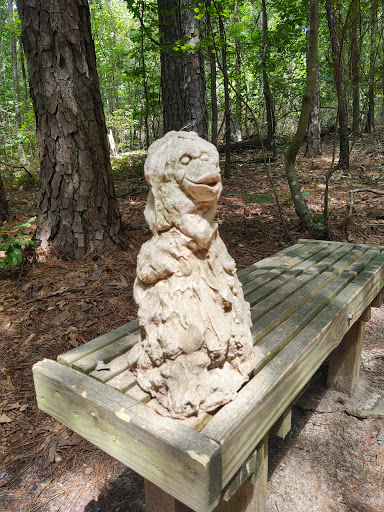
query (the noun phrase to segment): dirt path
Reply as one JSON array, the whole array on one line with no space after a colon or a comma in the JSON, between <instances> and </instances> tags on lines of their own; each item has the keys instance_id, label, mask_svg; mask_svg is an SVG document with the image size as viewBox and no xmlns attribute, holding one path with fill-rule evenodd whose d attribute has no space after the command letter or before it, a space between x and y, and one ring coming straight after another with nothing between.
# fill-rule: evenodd
<instances>
[{"instance_id":1,"label":"dirt path","mask_svg":"<svg viewBox=\"0 0 384 512\"><path fill-rule=\"evenodd\" d=\"M145 183L136 173L130 172L117 173L117 187L124 219L130 238L130 249L125 252L112 252L100 257L88 257L79 262L65 262L52 258L14 270L1 271L0 280L0 512L97 512L140 512L145 510L142 478L38 410L35 403L31 371L33 363L45 357L51 358L135 318L136 308L132 300L132 287L135 274L137 250L150 235L143 216L146 197ZM356 410L373 405L378 395L369 388L384 389L384 307L376 311L368 327L362 362L360 391L354 404L345 396L324 390L325 367L317 373L308 391L294 409L293 428L284 441L271 437L268 512L305 512L336 511L377 512L384 509L384 422L378 411L367 419L356 417ZM271 196L267 177L261 165L255 161L260 155L249 152L234 154L233 177L225 182L218 214L221 234L240 268L276 252L300 238L322 238L321 230L301 231L288 196L281 154L271 168L292 239L288 240L278 220L276 205L272 202L244 204L250 193ZM382 131L358 141L352 156L352 168L347 172L336 172L331 183L330 206L333 239L361 243L384 244L384 200L366 191L356 194L352 219L346 220L350 202L349 190L359 188L384 189L384 155L381 149ZM298 168L311 211L321 215L325 174L331 160L330 143L325 145L324 155L311 161L301 158ZM33 216L36 190L13 189L10 196L12 224Z\"/></svg>"}]
</instances>

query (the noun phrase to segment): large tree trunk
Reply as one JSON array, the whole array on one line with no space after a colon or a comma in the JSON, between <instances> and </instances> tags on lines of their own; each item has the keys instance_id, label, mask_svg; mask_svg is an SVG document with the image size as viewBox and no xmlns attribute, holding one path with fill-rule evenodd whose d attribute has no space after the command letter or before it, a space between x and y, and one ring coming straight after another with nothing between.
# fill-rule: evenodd
<instances>
[{"instance_id":1,"label":"large tree trunk","mask_svg":"<svg viewBox=\"0 0 384 512\"><path fill-rule=\"evenodd\" d=\"M311 215L301 193L301 188L295 172L295 163L297 155L303 141L307 127L316 80L317 75L318 47L319 4L317 0L310 0L309 15L309 28L307 60L307 73L306 88L303 97L301 111L297 129L292 141L285 155L285 168L293 202L294 202L296 212L302 224L307 227L311 226Z\"/></svg>"},{"instance_id":2,"label":"large tree trunk","mask_svg":"<svg viewBox=\"0 0 384 512\"><path fill-rule=\"evenodd\" d=\"M171 130L181 130L194 131L204 138L208 139L208 115L206 105L206 91L204 61L203 51L198 47L200 40L200 33L199 22L193 9L198 8L198 2L190 0L158 0L159 25L161 50L161 83L163 107L163 128L165 133ZM181 40L186 45L191 45L194 49L184 50L178 47L178 52L174 50L176 42Z\"/></svg>"},{"instance_id":3,"label":"large tree trunk","mask_svg":"<svg viewBox=\"0 0 384 512\"><path fill-rule=\"evenodd\" d=\"M8 201L7 201L4 189L2 179L0 174L0 225L6 220L9 218Z\"/></svg>"},{"instance_id":4,"label":"large tree trunk","mask_svg":"<svg viewBox=\"0 0 384 512\"><path fill-rule=\"evenodd\" d=\"M337 94L340 131L340 146L339 161L338 165L340 169L345 169L349 167L349 140L348 117L348 105L347 90L344 77L344 70L341 39L339 36L340 29L337 22L334 4L334 0L326 0L326 8L327 18L330 35L333 59L334 78Z\"/></svg>"},{"instance_id":5,"label":"large tree trunk","mask_svg":"<svg viewBox=\"0 0 384 512\"><path fill-rule=\"evenodd\" d=\"M263 91L266 105L267 125L267 133L268 147L274 150L274 155L276 151L274 141L274 137L276 126L275 114L271 90L270 89L267 68L267 60L269 43L268 32L268 23L266 5L266 1L262 0L262 5L263 37L262 65L263 83Z\"/></svg>"},{"instance_id":6,"label":"large tree trunk","mask_svg":"<svg viewBox=\"0 0 384 512\"><path fill-rule=\"evenodd\" d=\"M94 46L91 34L89 9L87 0L18 0L18 9L21 22L23 47L27 58L31 96L35 112L40 163L40 178L37 227L35 236L41 243L42 248L52 247L59 256L82 258L87 252L100 253L108 246L119 242L121 222L112 178L105 121L97 73Z\"/></svg>"},{"instance_id":7,"label":"large tree trunk","mask_svg":"<svg viewBox=\"0 0 384 512\"><path fill-rule=\"evenodd\" d=\"M359 129L360 119L360 75L359 71L360 61L360 55L361 41L359 44L358 35L358 28L360 25L360 0L352 0L351 9L351 53L350 51L352 93L353 109L352 132L357 133Z\"/></svg>"}]
</instances>

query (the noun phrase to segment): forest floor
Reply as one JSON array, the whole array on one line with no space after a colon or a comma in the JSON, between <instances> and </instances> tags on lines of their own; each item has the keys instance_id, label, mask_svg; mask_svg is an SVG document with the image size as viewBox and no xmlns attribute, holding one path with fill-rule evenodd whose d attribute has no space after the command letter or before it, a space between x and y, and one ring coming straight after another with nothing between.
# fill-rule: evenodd
<instances>
[{"instance_id":1,"label":"forest floor","mask_svg":"<svg viewBox=\"0 0 384 512\"><path fill-rule=\"evenodd\" d=\"M141 477L36 408L32 376L32 364L44 358L56 359L57 355L136 318L136 308L132 296L137 253L142 243L151 236L143 216L147 189L141 173L143 155L115 160L115 177L120 206L130 242L127 251L111 251L100 257L89 256L78 262L63 261L51 256L44 261L24 263L23 268L5 269L0 274L0 512L145 512L143 481ZM384 412L377 409L362 415L357 411L375 405L384 392L384 307L374 312L367 329L362 361L360 387L354 401L344 395L325 390L324 368L315 375L308 391L294 408L293 427L284 442L271 436L267 512L377 512L384 509ZM240 269L274 253L302 238L323 238L321 230L325 176L332 159L332 139L324 140L323 155L314 159L298 158L297 171L311 211L317 216L318 227L310 231L301 229L288 194L281 150L276 160L268 164L281 200L283 213L292 238L288 239L282 228L274 202L244 203L253 193L271 197L271 187L257 151L233 153L232 178L225 180L217 216L221 235ZM370 244L384 244L384 197L367 191L355 193L353 215L348 219L351 189L384 190L384 131L380 130L356 141L351 157L351 168L347 171L335 171L330 184L330 211L331 233L334 240ZM14 183L8 191L12 225L36 215L37 188L26 189Z\"/></svg>"}]
</instances>

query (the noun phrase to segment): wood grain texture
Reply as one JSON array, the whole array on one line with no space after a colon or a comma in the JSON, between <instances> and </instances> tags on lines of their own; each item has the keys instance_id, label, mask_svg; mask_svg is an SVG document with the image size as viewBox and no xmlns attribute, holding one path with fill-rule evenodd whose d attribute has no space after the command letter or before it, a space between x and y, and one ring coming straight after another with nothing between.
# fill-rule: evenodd
<instances>
[{"instance_id":1,"label":"wood grain texture","mask_svg":"<svg viewBox=\"0 0 384 512\"><path fill-rule=\"evenodd\" d=\"M57 361L66 366L71 366L73 362L90 354L95 351L112 343L122 337L130 334L139 329L138 321L134 321L117 328L85 344L75 348L63 354L58 356Z\"/></svg>"},{"instance_id":2,"label":"wood grain texture","mask_svg":"<svg viewBox=\"0 0 384 512\"><path fill-rule=\"evenodd\" d=\"M328 388L350 394L352 394L356 388L358 380L365 327L365 321L359 320L348 330L341 342L330 355L327 383Z\"/></svg>"},{"instance_id":3,"label":"wood grain texture","mask_svg":"<svg viewBox=\"0 0 384 512\"><path fill-rule=\"evenodd\" d=\"M119 392L77 371L50 360L43 360L33 367L36 392L39 408L52 416L103 450L130 467L184 503L188 504L197 512L210 512L218 501L221 491L221 467L220 446L202 434L176 423L171 419L160 416L149 408L123 395Z\"/></svg>"},{"instance_id":4,"label":"wood grain texture","mask_svg":"<svg viewBox=\"0 0 384 512\"><path fill-rule=\"evenodd\" d=\"M306 328L296 333L291 340L238 394L237 398L231 403L219 410L202 432L222 445L223 455L223 484L226 485L256 445L277 420L328 355L334 350L351 326L347 315L352 314L354 318L358 318L384 285L384 254L379 254L374 260L347 284L345 288L313 318Z\"/></svg>"},{"instance_id":5,"label":"wood grain texture","mask_svg":"<svg viewBox=\"0 0 384 512\"><path fill-rule=\"evenodd\" d=\"M270 434L274 435L282 439L284 439L291 429L292 417L292 407L288 407L272 427L270 431Z\"/></svg>"},{"instance_id":6,"label":"wood grain texture","mask_svg":"<svg viewBox=\"0 0 384 512\"><path fill-rule=\"evenodd\" d=\"M214 512L266 512L267 479L268 475L268 435L266 435L260 444L258 465L254 476L247 479L238 489L227 502L222 498Z\"/></svg>"},{"instance_id":7,"label":"wood grain texture","mask_svg":"<svg viewBox=\"0 0 384 512\"><path fill-rule=\"evenodd\" d=\"M146 512L193 512L191 509L157 486L150 481L146 479L144 481L145 496Z\"/></svg>"}]
</instances>

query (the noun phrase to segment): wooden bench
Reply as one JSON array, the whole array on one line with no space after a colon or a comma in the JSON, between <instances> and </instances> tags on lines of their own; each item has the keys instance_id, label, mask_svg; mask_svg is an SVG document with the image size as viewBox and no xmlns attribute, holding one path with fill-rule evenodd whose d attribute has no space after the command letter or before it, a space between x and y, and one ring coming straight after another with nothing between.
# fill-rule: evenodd
<instances>
[{"instance_id":1,"label":"wooden bench","mask_svg":"<svg viewBox=\"0 0 384 512\"><path fill-rule=\"evenodd\" d=\"M365 322L369 319L370 306L381 307L384 282L384 247L308 240L302 241L239 272L246 297L250 304L253 322L254 349L263 356L249 381L239 392L236 400L214 412L197 419L180 421L158 415L153 409L150 397L139 388L127 365L127 353L139 339L138 322L132 322L59 356L57 362L46 360L37 363L33 369L38 404L40 408L137 472L145 478L147 512L211 512L252 512L265 510L267 482L268 434L272 432L283 437L289 431L291 406L323 361L330 355L328 385L343 391L352 393L358 377ZM101 360L109 370L96 370Z\"/></svg>"}]
</instances>

